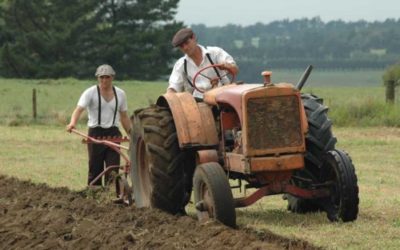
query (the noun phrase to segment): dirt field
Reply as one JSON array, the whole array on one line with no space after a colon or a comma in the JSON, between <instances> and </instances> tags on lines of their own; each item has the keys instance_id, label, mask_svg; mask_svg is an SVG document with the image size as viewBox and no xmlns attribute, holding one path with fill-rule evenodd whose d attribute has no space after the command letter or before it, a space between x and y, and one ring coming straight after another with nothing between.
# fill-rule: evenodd
<instances>
[{"instance_id":1,"label":"dirt field","mask_svg":"<svg viewBox=\"0 0 400 250\"><path fill-rule=\"evenodd\" d=\"M96 193L87 191L73 192L65 188L50 188L46 185L38 185L0 175L0 249L143 249L319 249L304 241L284 238L268 232L257 232L249 228L231 229L216 223L199 224L194 218L187 216L172 216L157 210L141 209L114 204L110 202L100 201Z\"/></svg>"}]
</instances>

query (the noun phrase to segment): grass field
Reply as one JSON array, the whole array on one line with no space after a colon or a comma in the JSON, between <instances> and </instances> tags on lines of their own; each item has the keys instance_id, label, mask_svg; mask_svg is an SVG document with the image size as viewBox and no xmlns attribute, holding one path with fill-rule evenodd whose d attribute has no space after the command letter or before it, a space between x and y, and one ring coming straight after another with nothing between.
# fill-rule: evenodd
<instances>
[{"instance_id":1,"label":"grass field","mask_svg":"<svg viewBox=\"0 0 400 250\"><path fill-rule=\"evenodd\" d=\"M280 196L266 197L250 207L243 209L237 209L238 219L238 224L242 227L246 226L261 230L269 230L280 235L304 239L317 245L332 249L397 249L400 244L400 218L399 214L400 202L400 175L400 128L376 127L374 128L335 128L334 132L338 138L338 147L349 152L353 159L358 177L360 192L360 211L358 220L353 223L330 223L326 217L325 213L303 215L291 214L286 209L286 202L282 200ZM47 183L51 186L65 186L78 191L86 186L87 171L87 155L85 145L81 144L78 136L64 132L64 127L56 126L48 126L35 125L18 127L0 126L0 139L3 145L0 154L0 174L15 176L21 179L29 179L37 183Z\"/></svg>"},{"instance_id":2,"label":"grass field","mask_svg":"<svg viewBox=\"0 0 400 250\"><path fill-rule=\"evenodd\" d=\"M280 196L264 198L249 208L237 210L238 222L241 227L247 225L252 228L266 230L289 237L301 238L328 249L397 249L400 244L400 184L400 127L399 102L394 105L385 105L384 96L385 90L380 84L381 71L361 72L315 72L305 90L324 98L325 102L330 108L329 116L335 122L334 132L338 138L338 147L348 151L353 159L359 179L360 195L360 211L358 220L353 223L330 223L324 213L305 215L298 215L287 212L286 203ZM87 152L79 137L65 132L64 128L78 100L80 93L94 82L71 79L49 80L10 80L0 79L0 139L2 143L0 151L0 174L31 180L37 183L47 183L52 186L65 186L78 191L86 186L87 170ZM116 81L116 85L121 87L127 92L129 112L155 101L158 96L166 90L167 82ZM297 82L301 72L286 72L276 71L273 76L276 81ZM36 89L38 102L38 120L32 120L32 89ZM85 119L82 120L77 129L86 131Z\"/></svg>"},{"instance_id":3,"label":"grass field","mask_svg":"<svg viewBox=\"0 0 400 250\"><path fill-rule=\"evenodd\" d=\"M323 87L327 86L332 87L378 87L382 85L382 80L383 70L370 70L348 71L322 71L315 67L310 75L306 85L310 87ZM294 70L272 70L272 82L282 82L297 83L304 71Z\"/></svg>"},{"instance_id":4,"label":"grass field","mask_svg":"<svg viewBox=\"0 0 400 250\"><path fill-rule=\"evenodd\" d=\"M367 71L343 72L339 71L317 72L312 74L303 92L312 93L323 98L330 109L330 117L337 126L391 126L400 127L399 102L394 105L386 105L385 100L385 90L380 81L381 71ZM0 79L0 124L14 126L33 124L66 125L81 93L88 87L96 83L93 81L81 81L70 78L55 80L34 80ZM159 95L165 92L167 86L167 82L116 81L115 84L125 90L128 97L128 106L130 112L138 108L146 106L150 103L154 103ZM289 82L296 83L302 72L298 71L275 71L273 77L274 82ZM34 88L37 93L37 120L32 119L32 93ZM84 118L82 124L86 122Z\"/></svg>"},{"instance_id":5,"label":"grass field","mask_svg":"<svg viewBox=\"0 0 400 250\"><path fill-rule=\"evenodd\" d=\"M43 124L55 124L57 125L66 124L79 99L80 94L87 88L97 83L94 81L81 81L74 79L46 80L38 80L0 79L0 112L1 124L11 125L16 126L24 124L36 123ZM148 105L149 102L154 102L159 95L166 89L166 83L156 82L150 82L130 81L120 82L116 81L115 84L125 90L128 97L129 110L133 110L140 107ZM36 89L37 95L37 121L32 121L32 95L33 89Z\"/></svg>"}]
</instances>

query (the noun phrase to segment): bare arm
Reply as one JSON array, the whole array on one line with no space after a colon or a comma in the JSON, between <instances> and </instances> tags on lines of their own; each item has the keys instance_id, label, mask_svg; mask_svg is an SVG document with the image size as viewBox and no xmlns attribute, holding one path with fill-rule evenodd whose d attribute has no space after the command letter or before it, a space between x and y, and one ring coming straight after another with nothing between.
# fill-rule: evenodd
<instances>
[{"instance_id":1,"label":"bare arm","mask_svg":"<svg viewBox=\"0 0 400 250\"><path fill-rule=\"evenodd\" d=\"M223 66L222 66L218 68L225 69L231 72L235 75L237 75L237 74L239 70L238 66L236 64L232 63L224 63Z\"/></svg>"},{"instance_id":2,"label":"bare arm","mask_svg":"<svg viewBox=\"0 0 400 250\"><path fill-rule=\"evenodd\" d=\"M175 89L171 88L168 88L166 93L176 93Z\"/></svg>"},{"instance_id":3,"label":"bare arm","mask_svg":"<svg viewBox=\"0 0 400 250\"><path fill-rule=\"evenodd\" d=\"M120 113L120 117L121 123L125 131L128 136L130 135L131 125L130 120L128 116L127 111L123 111L121 112Z\"/></svg>"},{"instance_id":4,"label":"bare arm","mask_svg":"<svg viewBox=\"0 0 400 250\"><path fill-rule=\"evenodd\" d=\"M71 116L71 120L69 124L67 125L66 129L68 132L72 132L70 131L75 128L78 121L81 115L84 110L84 108L77 106L73 112Z\"/></svg>"},{"instance_id":5,"label":"bare arm","mask_svg":"<svg viewBox=\"0 0 400 250\"><path fill-rule=\"evenodd\" d=\"M229 70L235 75L237 75L237 74L239 71L239 69L237 65L236 64L226 63L225 66Z\"/></svg>"}]
</instances>

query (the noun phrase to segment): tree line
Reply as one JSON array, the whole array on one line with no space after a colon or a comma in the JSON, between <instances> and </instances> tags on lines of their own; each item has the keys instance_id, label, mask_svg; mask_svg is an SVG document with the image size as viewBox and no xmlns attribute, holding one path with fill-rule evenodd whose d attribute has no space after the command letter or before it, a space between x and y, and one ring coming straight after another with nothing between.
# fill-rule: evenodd
<instances>
[{"instance_id":1,"label":"tree line","mask_svg":"<svg viewBox=\"0 0 400 250\"><path fill-rule=\"evenodd\" d=\"M219 27L207 27L203 25L194 25L193 28L197 33L200 43L211 46L215 45L224 47L236 60L240 66L241 78L248 80L259 79L260 72L266 69L305 69L307 65L312 64L317 68L330 70L335 69L345 70L364 69L382 69L400 61L400 19L388 19L384 21L367 22L363 21L352 22L336 21L324 22L318 17L308 19L274 21L268 24L258 23L250 26L230 25Z\"/></svg>"},{"instance_id":2,"label":"tree line","mask_svg":"<svg viewBox=\"0 0 400 250\"><path fill-rule=\"evenodd\" d=\"M0 0L0 76L16 78L50 78L73 77L82 79L91 78L97 65L105 63L111 64L116 68L118 79L128 79L153 80L168 77L174 61L182 54L171 46L170 42L173 35L184 23L174 20L179 0ZM200 44L208 46L220 46L233 55L240 67L240 78L249 81L259 80L259 73L266 69L303 69L311 63L318 69L382 69L399 61L400 51L400 20L390 19L380 22L368 22L364 21L352 22L337 21L325 22L317 17L312 19L286 20L277 21L266 24L258 23L250 26L230 25L219 27L208 27L201 24L192 26L197 35Z\"/></svg>"},{"instance_id":3,"label":"tree line","mask_svg":"<svg viewBox=\"0 0 400 250\"><path fill-rule=\"evenodd\" d=\"M118 80L127 78L153 80L170 73L169 66L177 55L170 45L170 40L173 35L183 24L174 20L179 0L29 0L0 0L0 75L4 77L33 78L57 78L64 77L87 78L94 77L94 71L99 64L109 63L117 70Z\"/></svg>"}]
</instances>

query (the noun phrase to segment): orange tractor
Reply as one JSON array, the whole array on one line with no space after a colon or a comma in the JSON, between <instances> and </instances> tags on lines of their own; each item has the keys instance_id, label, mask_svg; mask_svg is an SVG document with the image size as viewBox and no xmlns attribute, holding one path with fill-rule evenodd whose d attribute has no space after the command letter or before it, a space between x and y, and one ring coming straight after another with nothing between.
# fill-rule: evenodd
<instances>
[{"instance_id":1,"label":"orange tractor","mask_svg":"<svg viewBox=\"0 0 400 250\"><path fill-rule=\"evenodd\" d=\"M230 227L236 227L236 217L235 208L245 207L268 195L283 194L288 203L288 210L297 213L302 213L325 210L330 221L352 221L357 218L359 201L357 179L354 167L348 154L335 148L336 140L331 131L332 122L327 117L327 108L321 99L313 95L300 92L312 69L310 65L296 86L286 83L270 83L270 72L263 72L265 82L261 84L234 83L204 91L204 100L198 101L189 93L165 94L159 97L156 104L147 108L136 110L131 118L134 125L131 136L131 175L136 207L155 207L173 214L184 213L185 206L190 202L192 191L194 195L193 201L200 221L215 219ZM248 196L234 198L231 188L242 188L243 181L246 188L254 188L254 192ZM196 89L196 79L204 68L194 78L193 84Z\"/></svg>"}]
</instances>

